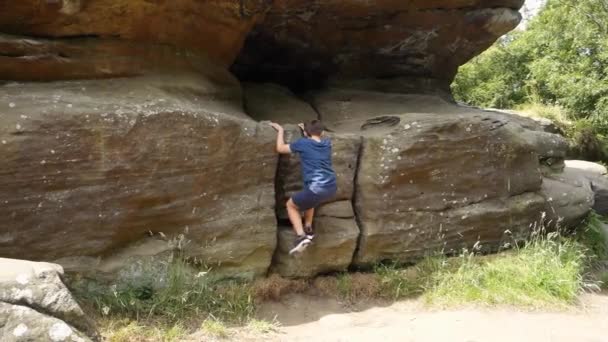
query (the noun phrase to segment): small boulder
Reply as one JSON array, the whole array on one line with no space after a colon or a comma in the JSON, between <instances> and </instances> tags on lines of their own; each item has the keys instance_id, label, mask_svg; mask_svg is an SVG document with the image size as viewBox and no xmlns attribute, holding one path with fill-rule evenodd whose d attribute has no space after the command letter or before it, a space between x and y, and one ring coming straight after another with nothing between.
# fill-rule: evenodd
<instances>
[{"instance_id":1,"label":"small boulder","mask_svg":"<svg viewBox=\"0 0 608 342\"><path fill-rule=\"evenodd\" d=\"M5 341L93 341L99 339L95 327L86 316L65 285L62 281L63 271L62 267L55 264L0 258L0 340Z\"/></svg>"},{"instance_id":2,"label":"small boulder","mask_svg":"<svg viewBox=\"0 0 608 342\"><path fill-rule=\"evenodd\" d=\"M608 214L608 171L606 167L600 164L586 161L576 160L566 160L566 166L574 171L574 170L591 182L591 188L594 194L594 200L593 209L599 214L604 216Z\"/></svg>"},{"instance_id":3,"label":"small boulder","mask_svg":"<svg viewBox=\"0 0 608 342\"><path fill-rule=\"evenodd\" d=\"M546 199L547 224L551 226L557 224L561 226L572 227L578 225L586 216L594 205L594 194L589 179L582 173L578 170L567 166L561 173L551 174L544 178L542 188L540 192Z\"/></svg>"}]
</instances>

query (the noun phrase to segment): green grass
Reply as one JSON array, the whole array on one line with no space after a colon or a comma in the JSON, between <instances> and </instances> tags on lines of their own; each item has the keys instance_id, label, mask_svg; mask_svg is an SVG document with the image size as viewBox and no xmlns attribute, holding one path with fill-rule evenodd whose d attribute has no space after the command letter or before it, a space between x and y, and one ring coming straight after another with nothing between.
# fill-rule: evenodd
<instances>
[{"instance_id":1,"label":"green grass","mask_svg":"<svg viewBox=\"0 0 608 342\"><path fill-rule=\"evenodd\" d=\"M224 323L214 318L207 318L201 325L201 330L210 335L216 337L223 338L227 338L229 335L229 331Z\"/></svg>"},{"instance_id":2,"label":"green grass","mask_svg":"<svg viewBox=\"0 0 608 342\"><path fill-rule=\"evenodd\" d=\"M487 305L511 305L527 307L562 306L574 304L583 287L584 248L575 241L558 238L535 241L520 249L488 261L477 261L472 254L464 253L460 258L460 265L456 271L439 271L433 275L433 280L424 297L429 304L448 305L472 303Z\"/></svg>"},{"instance_id":3,"label":"green grass","mask_svg":"<svg viewBox=\"0 0 608 342\"><path fill-rule=\"evenodd\" d=\"M581 227L577 232L577 239L588 248L589 252L587 254L591 257L597 260L608 260L608 237L602 226L604 223L603 218L594 212L591 212Z\"/></svg>"},{"instance_id":4,"label":"green grass","mask_svg":"<svg viewBox=\"0 0 608 342\"><path fill-rule=\"evenodd\" d=\"M273 333L278 331L280 325L278 321L274 320L271 322L264 320L252 319L247 323L247 328L254 332L261 334L266 334Z\"/></svg>"},{"instance_id":5,"label":"green grass","mask_svg":"<svg viewBox=\"0 0 608 342\"><path fill-rule=\"evenodd\" d=\"M160 319L169 324L174 324L189 320L192 317L201 317L212 316L222 321L240 323L246 322L254 313L255 307L250 288L247 284L231 281L220 281L208 276L204 273L200 273L181 258L174 258L167 268L164 285L160 287L147 282L136 279L110 286L89 282L74 286L74 292L77 298L95 308L102 315L110 315L139 320L146 319L151 320Z\"/></svg>"},{"instance_id":6,"label":"green grass","mask_svg":"<svg viewBox=\"0 0 608 342\"><path fill-rule=\"evenodd\" d=\"M104 327L102 331L104 337L104 341L113 342L174 342L182 340L187 334L186 328L178 324L168 327L163 325L159 326L141 324L135 321L119 321L109 322Z\"/></svg>"},{"instance_id":7,"label":"green grass","mask_svg":"<svg viewBox=\"0 0 608 342\"><path fill-rule=\"evenodd\" d=\"M199 329L209 336L222 339L231 334L226 324L245 326L247 331L257 334L266 334L278 331L278 323L255 320L256 300L278 300L287 293L302 293L308 290L338 299L347 305L367 300L398 300L420 296L431 305L446 306L467 304L520 306L536 308L549 307L563 307L574 304L585 286L584 274L590 273L589 269L591 264L604 265L608 257L607 237L601 228L602 218L592 213L574 236L564 237L556 233L546 235L534 234L532 240L511 250L493 256L483 256L465 251L458 257L449 258L439 254L426 257L415 266L403 268L396 264L379 264L369 273L341 273L335 276L320 277L314 280L289 280L274 276L252 284L232 281L220 281L193 267L183 258L174 258L162 272L162 286L156 285L145 278L130 280L110 286L89 282L73 287L74 293L85 305L97 311L106 340L113 342L176 341ZM598 283L608 289L608 271L598 266L593 276Z\"/></svg>"},{"instance_id":8,"label":"green grass","mask_svg":"<svg viewBox=\"0 0 608 342\"><path fill-rule=\"evenodd\" d=\"M598 239L596 228L585 228L592 233L582 234L587 242L582 243L573 237L565 238L556 233L543 236L537 234L525 245L496 255L484 256L465 251L458 257L450 258L441 255L429 256L415 266L404 270L394 265L380 265L373 269L381 284L380 296L395 300L420 295L429 305L448 306L468 304L489 305L503 305L525 307L562 307L574 304L585 285L583 275L588 265L590 249L584 245L590 244L594 250L600 250L603 240ZM597 217L591 216L588 222L597 222ZM596 227L587 223L586 227Z\"/></svg>"},{"instance_id":9,"label":"green grass","mask_svg":"<svg viewBox=\"0 0 608 342\"><path fill-rule=\"evenodd\" d=\"M336 276L337 282L337 288L338 296L343 299L349 299L353 298L353 289L352 278L349 273L341 273Z\"/></svg>"},{"instance_id":10,"label":"green grass","mask_svg":"<svg viewBox=\"0 0 608 342\"><path fill-rule=\"evenodd\" d=\"M524 104L517 107L516 110L526 116L538 118L545 118L550 120L562 130L569 142L570 146L569 157L572 159L581 159L602 162L608 162L608 128L605 122L587 118L574 118L559 106L549 105L536 103L532 104Z\"/></svg>"},{"instance_id":11,"label":"green grass","mask_svg":"<svg viewBox=\"0 0 608 342\"><path fill-rule=\"evenodd\" d=\"M548 105L536 103L529 103L520 105L515 108L517 111L530 117L540 118L544 118L548 119L552 121L559 126L563 128L566 126L571 124L572 122L569 115L564 109L559 106L552 105Z\"/></svg>"}]
</instances>

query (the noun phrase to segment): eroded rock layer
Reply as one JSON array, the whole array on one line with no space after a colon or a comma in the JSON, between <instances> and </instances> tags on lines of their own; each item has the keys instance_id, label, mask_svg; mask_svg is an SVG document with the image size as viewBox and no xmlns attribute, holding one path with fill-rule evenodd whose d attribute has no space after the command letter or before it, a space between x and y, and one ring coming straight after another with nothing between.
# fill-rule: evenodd
<instances>
[{"instance_id":1,"label":"eroded rock layer","mask_svg":"<svg viewBox=\"0 0 608 342\"><path fill-rule=\"evenodd\" d=\"M227 74L223 84L218 85L201 76L172 74L168 76L42 84L9 84L1 88L0 101L3 105L0 130L2 168L0 172L0 215L5 218L0 223L0 255L39 260L52 260L76 256L104 256L150 235L172 238L181 232L190 240L189 253L215 268L250 276L264 274L269 266L276 239L276 224L274 210L274 178L276 167L272 129L248 118L241 110L239 86Z\"/></svg>"},{"instance_id":2,"label":"eroded rock layer","mask_svg":"<svg viewBox=\"0 0 608 342\"><path fill-rule=\"evenodd\" d=\"M338 133L361 134L363 141L359 162L354 202L361 233L354 265L365 266L387 260L409 262L432 252L452 253L475 246L488 251L495 250L505 243L524 238L540 224L546 201L541 192L543 176L540 162L547 151L540 147L552 144L563 149L549 152L553 157L565 152L566 144L560 144L562 138L552 135L553 143L540 143L549 137L533 121L506 114L456 106L434 96L411 95L350 89L329 89L312 95L312 102L331 129Z\"/></svg>"},{"instance_id":3,"label":"eroded rock layer","mask_svg":"<svg viewBox=\"0 0 608 342\"><path fill-rule=\"evenodd\" d=\"M298 0L276 0L264 20L257 24L249 36L233 70L243 78L266 81L272 80L293 86L317 85L327 77L336 76L351 78L406 77L421 87L424 79L438 79L443 86L447 87L460 65L487 48L499 37L516 27L520 20L518 11L524 0L501 0L485 1L473 0L451 1L410 1L388 0L363 1L343 0L320 1Z\"/></svg>"},{"instance_id":4,"label":"eroded rock layer","mask_svg":"<svg viewBox=\"0 0 608 342\"><path fill-rule=\"evenodd\" d=\"M0 32L36 37L61 38L96 38L101 41L108 38L147 43L164 44L205 53L216 62L228 67L240 50L243 41L253 25L268 8L269 1L263 0L232 1L228 0L197 1L189 0L156 1L133 0L27 0L18 2L8 1L0 1Z\"/></svg>"},{"instance_id":5,"label":"eroded rock layer","mask_svg":"<svg viewBox=\"0 0 608 342\"><path fill-rule=\"evenodd\" d=\"M131 278L153 270L161 272L175 249L199 263L225 275L245 277L264 276L269 270L290 277L308 277L388 260L410 262L430 252L452 252L471 247L492 251L511 241L524 238L542 223L576 225L593 208L606 212L608 182L604 173L564 164L568 144L552 126L514 115L459 106L451 102L448 86L458 67L518 24L521 0L306 1L302 0L193 1L102 0L0 1L0 217L0 256L60 262L69 269L117 278ZM301 137L296 123L320 117L328 125L339 192L316 211L316 241L301 259L287 255L295 234L288 228L284 204L302 186L298 157L275 155L275 134L265 121L271 120L287 125L287 142ZM14 309L3 303L0 314Z\"/></svg>"}]
</instances>

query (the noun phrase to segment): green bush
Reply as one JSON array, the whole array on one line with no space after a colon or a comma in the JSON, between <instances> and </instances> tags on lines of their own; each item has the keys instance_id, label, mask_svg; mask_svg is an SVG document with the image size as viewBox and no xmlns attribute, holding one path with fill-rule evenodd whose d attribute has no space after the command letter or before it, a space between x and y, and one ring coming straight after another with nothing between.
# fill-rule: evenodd
<instances>
[{"instance_id":1,"label":"green bush","mask_svg":"<svg viewBox=\"0 0 608 342\"><path fill-rule=\"evenodd\" d=\"M573 121L584 119L594 128L593 133L586 129L576 138L583 140L578 145L590 147L590 155L597 156L598 149L587 138L604 136L608 135L608 38L608 8L604 0L548 0L544 9L531 20L526 31L515 31L500 39L495 45L460 68L452 86L455 98L468 104L482 107L511 108L528 103L536 103L563 108Z\"/></svg>"}]
</instances>

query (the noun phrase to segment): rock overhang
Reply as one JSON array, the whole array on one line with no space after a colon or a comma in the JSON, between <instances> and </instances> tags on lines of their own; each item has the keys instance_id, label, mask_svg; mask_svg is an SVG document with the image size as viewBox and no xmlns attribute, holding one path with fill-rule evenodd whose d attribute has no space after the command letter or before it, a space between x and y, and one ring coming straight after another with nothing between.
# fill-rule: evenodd
<instances>
[{"instance_id":1,"label":"rock overhang","mask_svg":"<svg viewBox=\"0 0 608 342\"><path fill-rule=\"evenodd\" d=\"M411 79L411 83L422 84L421 79L438 79L442 85L448 85L456 74L458 67L489 47L497 38L515 28L521 20L518 10L524 3L520 0L474 1L324 1L281 0L275 2L264 18L255 25L232 68L233 72L241 79L259 81L274 81L297 89L319 87L326 79L339 78L351 79L404 77Z\"/></svg>"},{"instance_id":2,"label":"rock overhang","mask_svg":"<svg viewBox=\"0 0 608 342\"><path fill-rule=\"evenodd\" d=\"M0 33L20 36L0 39L0 79L45 80L133 76L167 67L199 70L196 59L204 59L223 68L229 67L243 81L268 81L282 84L297 90L319 87L331 79L383 79L401 78L407 80L403 92L418 92L423 88L447 88L459 66L487 48L499 37L516 27L521 18L518 11L524 0L460 0L408 1L386 0L365 1L343 0L320 1L288 0L209 1L203 2L188 0L170 1L78 0L28 1L0 3Z\"/></svg>"}]
</instances>

